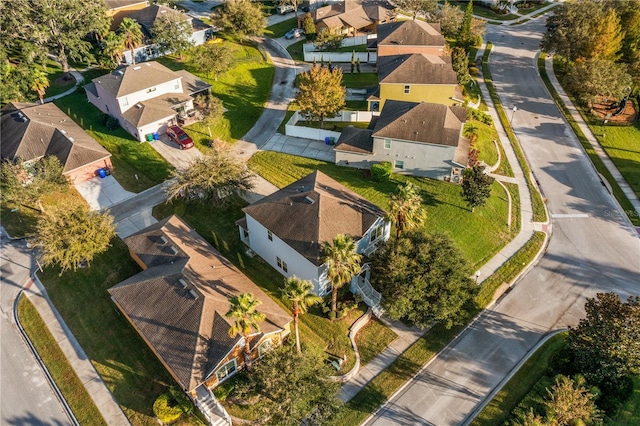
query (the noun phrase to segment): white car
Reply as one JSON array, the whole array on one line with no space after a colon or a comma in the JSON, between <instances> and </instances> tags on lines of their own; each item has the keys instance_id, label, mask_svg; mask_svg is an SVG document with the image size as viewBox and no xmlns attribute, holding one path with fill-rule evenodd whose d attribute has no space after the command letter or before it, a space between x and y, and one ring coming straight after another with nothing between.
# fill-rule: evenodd
<instances>
[{"instance_id":1,"label":"white car","mask_svg":"<svg viewBox=\"0 0 640 426\"><path fill-rule=\"evenodd\" d=\"M301 37L304 33L304 31L300 28L293 28L285 34L285 38L287 39L291 39Z\"/></svg>"},{"instance_id":2,"label":"white car","mask_svg":"<svg viewBox=\"0 0 640 426\"><path fill-rule=\"evenodd\" d=\"M276 12L279 14L283 15L295 11L295 8L291 5L280 5L276 7Z\"/></svg>"}]
</instances>

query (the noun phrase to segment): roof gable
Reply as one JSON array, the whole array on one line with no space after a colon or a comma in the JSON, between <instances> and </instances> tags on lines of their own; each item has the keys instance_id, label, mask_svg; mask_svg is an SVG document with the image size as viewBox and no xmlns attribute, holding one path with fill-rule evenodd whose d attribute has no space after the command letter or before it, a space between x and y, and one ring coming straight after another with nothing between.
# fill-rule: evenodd
<instances>
[{"instance_id":1,"label":"roof gable","mask_svg":"<svg viewBox=\"0 0 640 426\"><path fill-rule=\"evenodd\" d=\"M108 93L115 98L119 98L126 95L144 90L165 83L182 78L181 76L168 68L155 61L151 61L138 64L121 67L108 74L96 78L92 80L96 85L101 87Z\"/></svg>"},{"instance_id":2,"label":"roof gable","mask_svg":"<svg viewBox=\"0 0 640 426\"><path fill-rule=\"evenodd\" d=\"M451 58L446 56L439 56L424 54L412 54L408 55L394 55L379 57L378 64L379 84L432 84L457 85L457 76L451 65Z\"/></svg>"},{"instance_id":3,"label":"roof gable","mask_svg":"<svg viewBox=\"0 0 640 426\"><path fill-rule=\"evenodd\" d=\"M378 41L378 45L430 46L444 47L446 42L444 37L440 32L440 23L429 23L419 20L407 20L402 21L387 23L379 25L377 29Z\"/></svg>"}]
</instances>

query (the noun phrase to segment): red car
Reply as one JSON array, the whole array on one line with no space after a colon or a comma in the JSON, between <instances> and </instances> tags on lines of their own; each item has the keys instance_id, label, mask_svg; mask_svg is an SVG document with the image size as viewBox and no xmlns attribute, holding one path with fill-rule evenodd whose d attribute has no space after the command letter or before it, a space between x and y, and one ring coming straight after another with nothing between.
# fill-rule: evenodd
<instances>
[{"instance_id":1,"label":"red car","mask_svg":"<svg viewBox=\"0 0 640 426\"><path fill-rule=\"evenodd\" d=\"M181 149L185 149L192 148L194 145L193 140L178 126L170 126L167 130L167 134L171 140L178 144Z\"/></svg>"}]
</instances>

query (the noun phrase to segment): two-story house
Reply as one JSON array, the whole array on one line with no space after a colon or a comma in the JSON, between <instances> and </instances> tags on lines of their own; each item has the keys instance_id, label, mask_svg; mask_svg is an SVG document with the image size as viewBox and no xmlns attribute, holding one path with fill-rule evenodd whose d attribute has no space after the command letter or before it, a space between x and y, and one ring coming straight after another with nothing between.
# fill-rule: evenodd
<instances>
[{"instance_id":1,"label":"two-story house","mask_svg":"<svg viewBox=\"0 0 640 426\"><path fill-rule=\"evenodd\" d=\"M180 117L190 114L193 109L193 96L199 93L208 93L211 86L184 70L173 71L155 61L118 68L109 74L94 78L91 83L84 86L89 101L103 112L117 118L121 126L138 140L143 142L151 134L165 131L168 126L176 123Z\"/></svg>"},{"instance_id":2,"label":"two-story house","mask_svg":"<svg viewBox=\"0 0 640 426\"><path fill-rule=\"evenodd\" d=\"M347 36L353 36L359 33L375 33L378 25L395 20L396 16L394 7L388 2L384 0L346 0L335 3L316 8L311 12L315 22L317 31L323 31L327 30L339 34L343 34Z\"/></svg>"},{"instance_id":3,"label":"two-story house","mask_svg":"<svg viewBox=\"0 0 640 426\"><path fill-rule=\"evenodd\" d=\"M429 55L441 56L445 54L444 51L446 41L440 30L440 23L429 23L419 20L406 20L404 21L398 21L382 24L377 27L377 40L375 46L377 49L377 57L394 55L417 54L419 53Z\"/></svg>"},{"instance_id":4,"label":"two-story house","mask_svg":"<svg viewBox=\"0 0 640 426\"><path fill-rule=\"evenodd\" d=\"M463 136L462 132L467 115L466 109L462 107L423 102L419 103L388 100L378 117L373 118L367 130L350 127L344 129L335 147L336 163L369 170L372 164L385 161L393 163L394 173L409 174L456 182L460 181L462 170L468 165L469 140Z\"/></svg>"},{"instance_id":5,"label":"two-story house","mask_svg":"<svg viewBox=\"0 0 640 426\"><path fill-rule=\"evenodd\" d=\"M385 219L385 213L378 207L319 171L316 171L255 203L243 209L245 217L238 222L241 240L285 277L295 276L312 282L315 294L324 295L331 291L331 285L326 276L326 268L321 247L323 242L331 242L339 234L344 234L353 238L357 245L357 252L368 256L377 248L376 244L389 238L390 225Z\"/></svg>"}]
</instances>

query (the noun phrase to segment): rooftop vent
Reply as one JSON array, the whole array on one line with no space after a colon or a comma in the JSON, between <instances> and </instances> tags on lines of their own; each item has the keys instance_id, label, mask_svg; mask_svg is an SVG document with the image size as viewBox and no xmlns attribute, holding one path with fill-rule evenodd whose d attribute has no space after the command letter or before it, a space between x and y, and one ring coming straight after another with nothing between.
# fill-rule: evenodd
<instances>
[{"instance_id":1,"label":"rooftop vent","mask_svg":"<svg viewBox=\"0 0 640 426\"><path fill-rule=\"evenodd\" d=\"M76 140L72 137L68 137L68 139L70 142L74 142Z\"/></svg>"},{"instance_id":2,"label":"rooftop vent","mask_svg":"<svg viewBox=\"0 0 640 426\"><path fill-rule=\"evenodd\" d=\"M304 201L308 204L314 204L315 201L311 198L309 196L305 196L304 199Z\"/></svg>"},{"instance_id":3,"label":"rooftop vent","mask_svg":"<svg viewBox=\"0 0 640 426\"><path fill-rule=\"evenodd\" d=\"M198 293L195 290L191 289L188 292L191 297L195 300L197 300L199 296L198 297Z\"/></svg>"},{"instance_id":4,"label":"rooftop vent","mask_svg":"<svg viewBox=\"0 0 640 426\"><path fill-rule=\"evenodd\" d=\"M141 66L136 66L132 69L134 70L138 70L142 68Z\"/></svg>"},{"instance_id":5,"label":"rooftop vent","mask_svg":"<svg viewBox=\"0 0 640 426\"><path fill-rule=\"evenodd\" d=\"M180 288L185 289L187 288L187 283L182 279L178 279L178 283L177 284Z\"/></svg>"},{"instance_id":6,"label":"rooftop vent","mask_svg":"<svg viewBox=\"0 0 640 426\"><path fill-rule=\"evenodd\" d=\"M114 72L118 75L122 76L123 74L123 70L117 70ZM100 81L97 82L100 83Z\"/></svg>"},{"instance_id":7,"label":"rooftop vent","mask_svg":"<svg viewBox=\"0 0 640 426\"><path fill-rule=\"evenodd\" d=\"M169 249L174 255L178 254L178 249L174 246L170 246Z\"/></svg>"},{"instance_id":8,"label":"rooftop vent","mask_svg":"<svg viewBox=\"0 0 640 426\"><path fill-rule=\"evenodd\" d=\"M138 103L134 106L137 108L141 108L144 106L140 103Z\"/></svg>"},{"instance_id":9,"label":"rooftop vent","mask_svg":"<svg viewBox=\"0 0 640 426\"><path fill-rule=\"evenodd\" d=\"M65 131L67 130L61 129L57 129L64 135L66 135L67 132Z\"/></svg>"}]
</instances>

